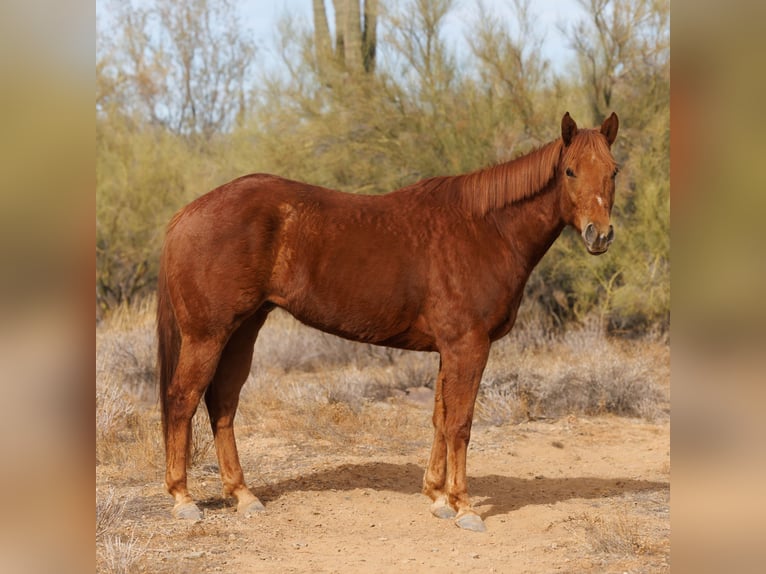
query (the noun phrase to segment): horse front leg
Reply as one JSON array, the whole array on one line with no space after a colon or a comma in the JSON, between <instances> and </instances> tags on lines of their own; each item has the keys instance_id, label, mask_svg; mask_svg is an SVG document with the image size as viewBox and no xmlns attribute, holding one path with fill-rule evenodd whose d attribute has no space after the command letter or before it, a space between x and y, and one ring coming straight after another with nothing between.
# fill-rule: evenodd
<instances>
[{"instance_id":1,"label":"horse front leg","mask_svg":"<svg viewBox=\"0 0 766 574\"><path fill-rule=\"evenodd\" d=\"M485 527L481 519L471 506L467 488L466 463L474 406L481 378L489 353L489 341L486 336L471 334L446 347L441 349L441 367L436 389L434 418L435 436L431 457L424 481L424 492L434 500L431 510L434 515L445 518L455 517L457 526L468 530L483 531Z\"/></svg>"},{"instance_id":2,"label":"horse front leg","mask_svg":"<svg viewBox=\"0 0 766 574\"><path fill-rule=\"evenodd\" d=\"M456 517L456 511L450 506L445 488L447 461L447 447L445 433L445 414L443 397L442 393L444 376L444 372L440 363L440 368L435 387L433 422L434 430L434 437L428 465L423 480L423 493L431 498L433 502L430 509L432 514L438 518L449 519Z\"/></svg>"}]
</instances>

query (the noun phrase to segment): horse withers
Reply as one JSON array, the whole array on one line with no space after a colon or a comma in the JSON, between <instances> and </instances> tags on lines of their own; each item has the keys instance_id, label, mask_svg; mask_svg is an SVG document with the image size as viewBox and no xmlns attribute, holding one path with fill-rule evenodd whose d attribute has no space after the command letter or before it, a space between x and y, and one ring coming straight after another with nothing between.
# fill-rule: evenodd
<instances>
[{"instance_id":1,"label":"horse withers","mask_svg":"<svg viewBox=\"0 0 766 574\"><path fill-rule=\"evenodd\" d=\"M466 459L476 395L492 342L506 335L513 326L525 284L533 268L568 224L578 230L589 253L603 254L615 238L610 216L614 198L616 167L610 148L618 132L618 118L614 113L597 129L579 129L567 112L561 121L561 137L515 160L467 174L427 179L393 192L377 196L354 195L265 174L253 174L233 180L186 205L169 223L161 257L157 317L160 394L166 455L166 487L175 500L174 516L199 520L203 516L186 489L191 420L203 395L209 413L225 494L237 497L237 511L247 515L265 508L245 483L232 429L241 387L249 374L256 338L270 311L279 306L307 325L352 340L406 349L439 352L440 366L435 385L434 438L422 490L432 500L431 512L468 530L484 531L484 523L471 505L466 483Z\"/></svg>"}]
</instances>

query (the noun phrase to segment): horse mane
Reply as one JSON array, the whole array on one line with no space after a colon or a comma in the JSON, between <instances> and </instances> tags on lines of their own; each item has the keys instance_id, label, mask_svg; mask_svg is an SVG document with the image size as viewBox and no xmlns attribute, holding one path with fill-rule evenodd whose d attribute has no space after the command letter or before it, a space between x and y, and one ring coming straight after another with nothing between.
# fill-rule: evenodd
<instances>
[{"instance_id":1,"label":"horse mane","mask_svg":"<svg viewBox=\"0 0 766 574\"><path fill-rule=\"evenodd\" d=\"M542 190L553 177L560 159L563 143L561 139L557 139L515 159L466 174L454 177L455 181L458 185L458 200L467 211L473 215L482 216L489 212L530 197Z\"/></svg>"},{"instance_id":2,"label":"horse mane","mask_svg":"<svg viewBox=\"0 0 766 574\"><path fill-rule=\"evenodd\" d=\"M455 201L471 215L481 217L492 211L531 197L541 191L556 176L556 169L563 156L565 160L586 150L594 152L598 158L616 168L616 166L605 140L598 130L580 129L569 145L565 147L561 138L551 141L518 158L462 175L432 178L421 183L426 190L449 189L455 197Z\"/></svg>"}]
</instances>

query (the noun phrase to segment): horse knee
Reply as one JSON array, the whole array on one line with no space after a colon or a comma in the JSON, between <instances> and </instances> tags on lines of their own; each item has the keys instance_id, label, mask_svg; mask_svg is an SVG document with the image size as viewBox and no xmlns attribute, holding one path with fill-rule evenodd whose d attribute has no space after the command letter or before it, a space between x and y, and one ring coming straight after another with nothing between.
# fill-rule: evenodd
<instances>
[{"instance_id":1,"label":"horse knee","mask_svg":"<svg viewBox=\"0 0 766 574\"><path fill-rule=\"evenodd\" d=\"M470 439L472 422L471 418L461 418L460 420L452 421L448 421L445 429L447 437L448 437L454 440L467 443Z\"/></svg>"},{"instance_id":2,"label":"horse knee","mask_svg":"<svg viewBox=\"0 0 766 574\"><path fill-rule=\"evenodd\" d=\"M171 418L184 420L192 417L196 411L202 396L198 393L191 392L183 392L179 389L170 388L168 392L166 399L167 410L168 414Z\"/></svg>"},{"instance_id":3,"label":"horse knee","mask_svg":"<svg viewBox=\"0 0 766 574\"><path fill-rule=\"evenodd\" d=\"M209 410L209 416L211 427L214 433L227 429L233 429L233 415L229 414L225 414L221 415L217 414L211 414Z\"/></svg>"},{"instance_id":4,"label":"horse knee","mask_svg":"<svg viewBox=\"0 0 766 574\"><path fill-rule=\"evenodd\" d=\"M218 392L216 392L215 383L213 383L208 388L205 394L204 398L208 413L211 421L222 421L228 418L232 418L231 413L235 412L237 407L237 401L223 396Z\"/></svg>"}]
</instances>

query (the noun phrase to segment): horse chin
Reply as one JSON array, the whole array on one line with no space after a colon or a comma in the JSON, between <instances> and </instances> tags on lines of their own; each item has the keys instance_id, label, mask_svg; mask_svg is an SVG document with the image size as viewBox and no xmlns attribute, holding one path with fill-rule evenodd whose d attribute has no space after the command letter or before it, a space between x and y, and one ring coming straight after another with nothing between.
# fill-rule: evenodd
<instances>
[{"instance_id":1,"label":"horse chin","mask_svg":"<svg viewBox=\"0 0 766 574\"><path fill-rule=\"evenodd\" d=\"M608 250L608 246L607 246L602 249L597 250L592 248L586 244L586 247L589 254L596 256L601 255L607 252Z\"/></svg>"}]
</instances>

